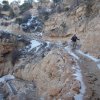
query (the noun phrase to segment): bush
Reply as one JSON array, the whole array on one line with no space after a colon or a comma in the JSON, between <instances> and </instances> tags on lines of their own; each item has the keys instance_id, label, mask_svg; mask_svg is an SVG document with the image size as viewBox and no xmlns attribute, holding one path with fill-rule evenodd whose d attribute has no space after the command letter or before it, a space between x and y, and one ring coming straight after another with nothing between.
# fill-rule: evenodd
<instances>
[{"instance_id":1,"label":"bush","mask_svg":"<svg viewBox=\"0 0 100 100\"><path fill-rule=\"evenodd\" d=\"M4 1L2 2L4 5L8 5L10 3L8 1Z\"/></svg>"},{"instance_id":2,"label":"bush","mask_svg":"<svg viewBox=\"0 0 100 100\"><path fill-rule=\"evenodd\" d=\"M23 13L33 7L32 6L30 3L25 3L20 6L21 14Z\"/></svg>"},{"instance_id":3,"label":"bush","mask_svg":"<svg viewBox=\"0 0 100 100\"><path fill-rule=\"evenodd\" d=\"M62 1L61 0L53 0L54 3L58 3Z\"/></svg>"},{"instance_id":4,"label":"bush","mask_svg":"<svg viewBox=\"0 0 100 100\"><path fill-rule=\"evenodd\" d=\"M93 0L85 0L86 8L86 17L89 17L90 16L92 12Z\"/></svg>"},{"instance_id":5,"label":"bush","mask_svg":"<svg viewBox=\"0 0 100 100\"><path fill-rule=\"evenodd\" d=\"M9 11L10 10L10 6L8 5L4 5L2 9L4 11Z\"/></svg>"},{"instance_id":6,"label":"bush","mask_svg":"<svg viewBox=\"0 0 100 100\"><path fill-rule=\"evenodd\" d=\"M21 55L21 52L17 50L14 50L12 53L11 58L11 62L13 66L14 66L16 62L17 62Z\"/></svg>"},{"instance_id":7,"label":"bush","mask_svg":"<svg viewBox=\"0 0 100 100\"><path fill-rule=\"evenodd\" d=\"M10 9L10 17L13 18L15 17L15 15L12 9Z\"/></svg>"},{"instance_id":8,"label":"bush","mask_svg":"<svg viewBox=\"0 0 100 100\"><path fill-rule=\"evenodd\" d=\"M23 23L27 23L29 21L27 20L31 18L31 14L30 11L25 11L27 12L23 13L22 23L23 21Z\"/></svg>"},{"instance_id":9,"label":"bush","mask_svg":"<svg viewBox=\"0 0 100 100\"><path fill-rule=\"evenodd\" d=\"M46 20L48 20L49 16L51 13L52 12L48 12L47 9L48 8L38 8L39 18L45 21Z\"/></svg>"},{"instance_id":10,"label":"bush","mask_svg":"<svg viewBox=\"0 0 100 100\"><path fill-rule=\"evenodd\" d=\"M16 18L15 22L19 24L20 26L22 23L22 18Z\"/></svg>"}]
</instances>

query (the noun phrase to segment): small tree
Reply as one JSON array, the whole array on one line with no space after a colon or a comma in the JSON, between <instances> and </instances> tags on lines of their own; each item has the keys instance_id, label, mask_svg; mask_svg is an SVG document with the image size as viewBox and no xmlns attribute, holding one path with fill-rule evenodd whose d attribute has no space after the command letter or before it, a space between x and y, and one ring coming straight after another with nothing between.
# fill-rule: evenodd
<instances>
[{"instance_id":1,"label":"small tree","mask_svg":"<svg viewBox=\"0 0 100 100\"><path fill-rule=\"evenodd\" d=\"M23 13L31 8L32 8L32 4L28 3L29 2L24 2L20 7L21 13Z\"/></svg>"},{"instance_id":2,"label":"small tree","mask_svg":"<svg viewBox=\"0 0 100 100\"><path fill-rule=\"evenodd\" d=\"M49 0L39 0L39 1L41 4L47 2L51 1Z\"/></svg>"},{"instance_id":3,"label":"small tree","mask_svg":"<svg viewBox=\"0 0 100 100\"><path fill-rule=\"evenodd\" d=\"M32 4L33 2L33 0L26 0L27 3Z\"/></svg>"},{"instance_id":4,"label":"small tree","mask_svg":"<svg viewBox=\"0 0 100 100\"><path fill-rule=\"evenodd\" d=\"M6 1L1 2L3 3L3 10L5 11L9 11L11 7L10 8L9 3L10 2Z\"/></svg>"},{"instance_id":5,"label":"small tree","mask_svg":"<svg viewBox=\"0 0 100 100\"><path fill-rule=\"evenodd\" d=\"M2 10L2 5L0 3L0 15Z\"/></svg>"},{"instance_id":6,"label":"small tree","mask_svg":"<svg viewBox=\"0 0 100 100\"><path fill-rule=\"evenodd\" d=\"M22 23L22 18L16 18L15 22L19 24L19 27Z\"/></svg>"},{"instance_id":7,"label":"small tree","mask_svg":"<svg viewBox=\"0 0 100 100\"><path fill-rule=\"evenodd\" d=\"M86 5L86 17L89 17L90 16L92 12L93 0L84 0Z\"/></svg>"},{"instance_id":8,"label":"small tree","mask_svg":"<svg viewBox=\"0 0 100 100\"><path fill-rule=\"evenodd\" d=\"M6 1L1 2L5 5L9 5L9 3L10 2Z\"/></svg>"},{"instance_id":9,"label":"small tree","mask_svg":"<svg viewBox=\"0 0 100 100\"><path fill-rule=\"evenodd\" d=\"M15 15L12 9L10 9L10 16L12 19Z\"/></svg>"},{"instance_id":10,"label":"small tree","mask_svg":"<svg viewBox=\"0 0 100 100\"><path fill-rule=\"evenodd\" d=\"M29 20L28 19L32 18L31 17L31 15L30 11L26 11L28 12L23 13L23 17L22 22L25 23Z\"/></svg>"},{"instance_id":11,"label":"small tree","mask_svg":"<svg viewBox=\"0 0 100 100\"><path fill-rule=\"evenodd\" d=\"M4 5L3 8L4 11L9 11L10 10L10 6L8 5Z\"/></svg>"},{"instance_id":12,"label":"small tree","mask_svg":"<svg viewBox=\"0 0 100 100\"><path fill-rule=\"evenodd\" d=\"M62 0L53 0L54 3L58 3L62 2Z\"/></svg>"},{"instance_id":13,"label":"small tree","mask_svg":"<svg viewBox=\"0 0 100 100\"><path fill-rule=\"evenodd\" d=\"M21 52L17 50L14 50L12 53L11 58L11 62L13 66L14 66L16 62L17 62L21 55Z\"/></svg>"}]
</instances>

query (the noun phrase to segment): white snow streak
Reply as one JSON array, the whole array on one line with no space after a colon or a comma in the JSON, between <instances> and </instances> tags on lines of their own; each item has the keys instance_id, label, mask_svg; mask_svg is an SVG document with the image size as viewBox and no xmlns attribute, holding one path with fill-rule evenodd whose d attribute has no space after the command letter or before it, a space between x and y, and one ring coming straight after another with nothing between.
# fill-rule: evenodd
<instances>
[{"instance_id":1,"label":"white snow streak","mask_svg":"<svg viewBox=\"0 0 100 100\"><path fill-rule=\"evenodd\" d=\"M76 59L79 60L79 57L70 50L70 48L66 47L65 46L65 50L72 56Z\"/></svg>"},{"instance_id":2,"label":"white snow streak","mask_svg":"<svg viewBox=\"0 0 100 100\"><path fill-rule=\"evenodd\" d=\"M97 64L97 66L100 70L100 64Z\"/></svg>"},{"instance_id":3,"label":"white snow streak","mask_svg":"<svg viewBox=\"0 0 100 100\"><path fill-rule=\"evenodd\" d=\"M75 68L76 69L76 73L73 75L76 76L76 80L79 80L81 84L80 94L78 94L74 96L75 100L83 100L83 96L85 93L86 86L85 85L83 81L80 67L79 67L77 63L77 67L76 65L73 69ZM73 57L78 60L80 59L77 55L72 52L70 48L66 47L65 46L65 50Z\"/></svg>"},{"instance_id":4,"label":"white snow streak","mask_svg":"<svg viewBox=\"0 0 100 100\"><path fill-rule=\"evenodd\" d=\"M83 96L85 92L86 87L85 85L82 78L81 70L80 67L78 65L74 67L76 68L76 73L73 75L76 76L76 80L79 80L81 84L80 94L78 94L74 96L75 100L83 100ZM76 68L77 67L77 68Z\"/></svg>"},{"instance_id":5,"label":"white snow streak","mask_svg":"<svg viewBox=\"0 0 100 100\"><path fill-rule=\"evenodd\" d=\"M0 82L3 83L6 81L7 81L15 79L16 78L12 75L8 74L9 75L6 75L0 78Z\"/></svg>"},{"instance_id":6,"label":"white snow streak","mask_svg":"<svg viewBox=\"0 0 100 100\"><path fill-rule=\"evenodd\" d=\"M97 63L97 66L100 70L100 59L98 59L94 57L89 54L85 54L85 53L79 50L76 51L76 52L84 56L85 57L89 58L90 59L96 63Z\"/></svg>"},{"instance_id":7,"label":"white snow streak","mask_svg":"<svg viewBox=\"0 0 100 100\"><path fill-rule=\"evenodd\" d=\"M76 52L92 60L95 62L96 62L100 61L100 59L98 59L94 57L89 54L85 54L85 53L79 50L76 51Z\"/></svg>"},{"instance_id":8,"label":"white snow streak","mask_svg":"<svg viewBox=\"0 0 100 100\"><path fill-rule=\"evenodd\" d=\"M35 40L32 40L31 43L30 47L31 45L31 48L27 51L29 52L34 48L40 45L41 43Z\"/></svg>"}]
</instances>

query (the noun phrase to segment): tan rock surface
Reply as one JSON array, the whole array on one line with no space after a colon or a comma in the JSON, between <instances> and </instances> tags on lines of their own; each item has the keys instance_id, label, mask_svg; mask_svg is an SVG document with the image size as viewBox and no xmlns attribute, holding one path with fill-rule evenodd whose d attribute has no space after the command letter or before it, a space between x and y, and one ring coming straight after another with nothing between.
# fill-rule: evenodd
<instances>
[{"instance_id":1,"label":"tan rock surface","mask_svg":"<svg viewBox=\"0 0 100 100\"><path fill-rule=\"evenodd\" d=\"M72 71L71 67L73 63L73 61L64 51L55 49L54 50L49 52L45 58L38 63L36 64L28 64L23 68L25 69L16 69L18 70L14 72L16 76L17 77L27 80L31 81L34 80L36 82L38 90L39 95L43 97L43 98L50 98L48 97L57 98L61 98L60 96L65 94L69 92L68 91L72 90L71 87L72 86L74 91L74 86L76 87L75 89L79 86L75 85L75 82L73 86L71 85L73 80L73 74L72 76L73 69ZM79 87L76 92L78 91L79 92L80 87ZM72 97L74 96L72 95L71 95ZM46 99L48 100L50 99ZM74 94L75 96L75 93Z\"/></svg>"}]
</instances>

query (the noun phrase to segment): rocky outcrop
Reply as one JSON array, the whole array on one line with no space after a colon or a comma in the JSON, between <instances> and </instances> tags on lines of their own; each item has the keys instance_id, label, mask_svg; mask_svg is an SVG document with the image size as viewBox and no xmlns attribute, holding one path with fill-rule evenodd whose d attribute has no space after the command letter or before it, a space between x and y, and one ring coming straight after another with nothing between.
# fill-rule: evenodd
<instances>
[{"instance_id":1,"label":"rocky outcrop","mask_svg":"<svg viewBox=\"0 0 100 100\"><path fill-rule=\"evenodd\" d=\"M67 30L69 29L68 24L70 25L70 20L69 22L66 18L66 14L64 13L56 13L51 16L50 17L45 23L44 32L45 32L44 36L53 37L65 37L67 34ZM64 18L61 18L62 17Z\"/></svg>"},{"instance_id":2,"label":"rocky outcrop","mask_svg":"<svg viewBox=\"0 0 100 100\"><path fill-rule=\"evenodd\" d=\"M44 58L37 63L33 63L25 65L23 66L26 66L22 68L18 68L18 69L14 71L14 75L17 77L21 78L25 80L31 81L34 80L36 82L38 90L38 95L42 98L46 100L50 100L56 98L56 99L60 99L60 98L64 100L73 100L75 94L80 92L80 83L76 80L75 82L74 80L72 67L71 67L73 63L75 63L76 62L72 60L72 58L63 51L62 50L54 49L54 50L49 52Z\"/></svg>"}]
</instances>

